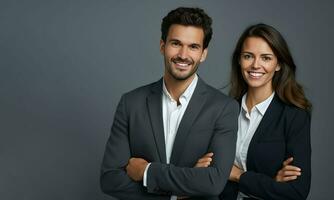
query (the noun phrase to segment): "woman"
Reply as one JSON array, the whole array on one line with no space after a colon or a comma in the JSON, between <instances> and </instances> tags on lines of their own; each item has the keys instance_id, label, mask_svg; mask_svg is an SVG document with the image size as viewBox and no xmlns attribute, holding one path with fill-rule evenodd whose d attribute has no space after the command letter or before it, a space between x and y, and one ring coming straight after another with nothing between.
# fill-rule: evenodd
<instances>
[{"instance_id":1,"label":"woman","mask_svg":"<svg viewBox=\"0 0 334 200\"><path fill-rule=\"evenodd\" d=\"M281 199L306 199L310 189L311 171L310 119L311 104L305 97L302 87L296 82L295 77L296 66L285 41L279 32L272 27L265 24L257 24L246 29L239 39L232 57L231 89L229 94L240 102L241 106L238 122L239 127L235 163L232 168L228 183L221 195L221 199L264 199L268 200ZM196 167L208 167L211 161L213 153L209 153L198 161Z\"/></svg>"}]
</instances>

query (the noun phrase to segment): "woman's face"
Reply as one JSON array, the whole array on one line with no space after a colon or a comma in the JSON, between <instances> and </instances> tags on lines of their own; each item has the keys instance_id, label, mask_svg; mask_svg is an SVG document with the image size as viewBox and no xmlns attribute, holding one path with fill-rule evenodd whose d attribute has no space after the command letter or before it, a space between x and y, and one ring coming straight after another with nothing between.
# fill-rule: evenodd
<instances>
[{"instance_id":1,"label":"woman's face","mask_svg":"<svg viewBox=\"0 0 334 200\"><path fill-rule=\"evenodd\" d=\"M248 37L244 42L242 48L239 62L241 66L241 72L244 79L248 85L248 89L262 90L266 92L273 92L272 83L272 79L275 72L280 70L278 63L277 58L270 47L265 40L259 37Z\"/></svg>"}]
</instances>

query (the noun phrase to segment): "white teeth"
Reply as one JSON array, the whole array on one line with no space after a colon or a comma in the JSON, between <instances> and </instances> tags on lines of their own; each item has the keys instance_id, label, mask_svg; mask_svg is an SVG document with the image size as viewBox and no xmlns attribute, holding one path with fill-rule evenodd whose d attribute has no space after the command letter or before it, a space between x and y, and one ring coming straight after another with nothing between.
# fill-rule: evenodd
<instances>
[{"instance_id":1,"label":"white teeth","mask_svg":"<svg viewBox=\"0 0 334 200\"><path fill-rule=\"evenodd\" d=\"M188 64L186 63L176 63L176 64L184 67L188 66Z\"/></svg>"},{"instance_id":2,"label":"white teeth","mask_svg":"<svg viewBox=\"0 0 334 200\"><path fill-rule=\"evenodd\" d=\"M264 73L256 72L249 72L250 75L257 78L258 77L260 77L264 75Z\"/></svg>"}]
</instances>

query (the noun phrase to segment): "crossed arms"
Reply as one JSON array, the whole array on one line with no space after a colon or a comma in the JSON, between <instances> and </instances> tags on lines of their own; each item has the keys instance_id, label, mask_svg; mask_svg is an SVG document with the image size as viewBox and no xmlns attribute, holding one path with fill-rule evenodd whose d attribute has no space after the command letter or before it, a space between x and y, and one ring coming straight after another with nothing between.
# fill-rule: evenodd
<instances>
[{"instance_id":1,"label":"crossed arms","mask_svg":"<svg viewBox=\"0 0 334 200\"><path fill-rule=\"evenodd\" d=\"M138 178L130 177L126 169L133 156L133 154L129 140L130 135L129 130L130 123L129 116L130 115L127 103L126 97L123 96L117 108L110 136L106 146L106 149L102 166L101 181L101 188L106 193L119 198L154 199L166 197L168 200L170 195L185 196L215 196L219 195L228 179L231 168L234 160L237 125L238 109L238 104L234 101L230 101L220 108L220 112L215 122L215 127L211 127L213 132L209 141L207 151L215 152L215 159L208 168L194 168L195 162L190 166L179 167L172 164L167 164L159 162L159 160L146 160L146 162L152 162L147 172L147 187L145 188L141 182L143 170L147 163L143 162L142 167L133 171L138 172ZM196 156L196 160L203 155L191 155Z\"/></svg>"}]
</instances>

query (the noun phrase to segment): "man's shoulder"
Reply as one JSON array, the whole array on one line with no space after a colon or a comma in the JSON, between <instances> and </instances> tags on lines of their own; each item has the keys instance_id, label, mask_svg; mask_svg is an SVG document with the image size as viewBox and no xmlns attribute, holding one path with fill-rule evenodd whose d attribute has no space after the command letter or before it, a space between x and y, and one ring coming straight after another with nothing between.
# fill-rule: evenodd
<instances>
[{"instance_id":1,"label":"man's shoulder","mask_svg":"<svg viewBox=\"0 0 334 200\"><path fill-rule=\"evenodd\" d=\"M201 88L205 88L204 90L206 94L206 101L205 106L208 108L214 108L214 112L220 113L223 112L229 112L238 113L239 111L239 107L240 107L237 101L231 97L226 95L220 90L206 83L202 80L201 81ZM200 96L196 96L199 97L200 99Z\"/></svg>"},{"instance_id":2,"label":"man's shoulder","mask_svg":"<svg viewBox=\"0 0 334 200\"><path fill-rule=\"evenodd\" d=\"M220 90L206 83L205 83L207 90L210 96L212 96L211 100L216 101L222 103L232 102L237 103L236 100L235 100L231 97L225 94Z\"/></svg>"},{"instance_id":3,"label":"man's shoulder","mask_svg":"<svg viewBox=\"0 0 334 200\"><path fill-rule=\"evenodd\" d=\"M145 97L149 94L155 91L159 88L161 84L161 80L157 80L159 81L154 82L138 87L123 94L124 97L129 98L136 98Z\"/></svg>"}]
</instances>

